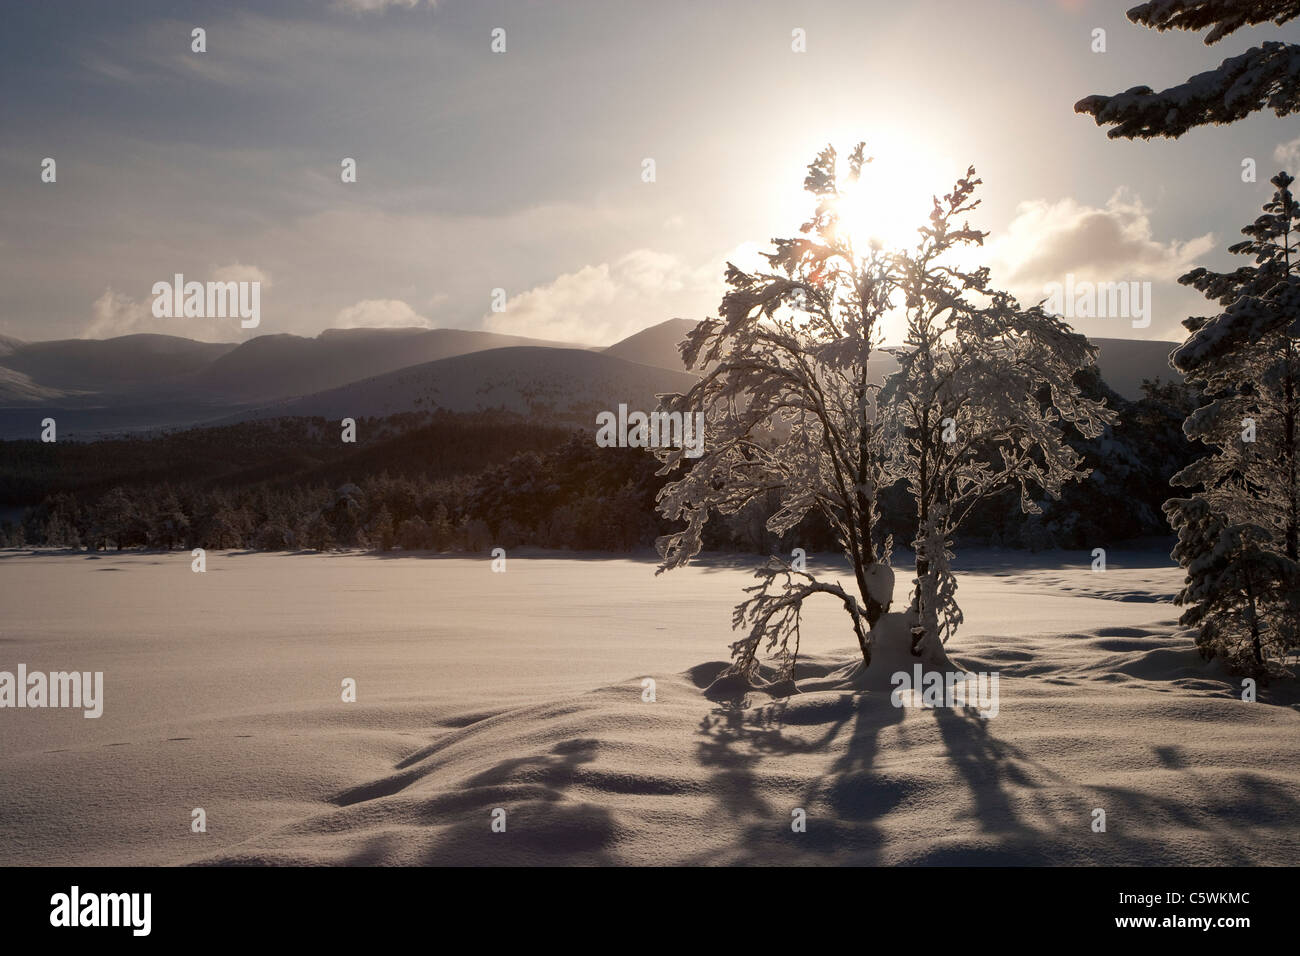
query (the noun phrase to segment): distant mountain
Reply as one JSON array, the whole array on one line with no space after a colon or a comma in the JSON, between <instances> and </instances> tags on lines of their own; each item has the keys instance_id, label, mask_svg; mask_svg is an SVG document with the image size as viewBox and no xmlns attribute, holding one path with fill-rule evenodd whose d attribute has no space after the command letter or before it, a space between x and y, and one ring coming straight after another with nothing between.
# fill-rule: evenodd
<instances>
[{"instance_id":1,"label":"distant mountain","mask_svg":"<svg viewBox=\"0 0 1300 956\"><path fill-rule=\"evenodd\" d=\"M28 375L0 366L0 404L7 402L29 403L47 401L63 397L65 393L57 389L41 385L33 381Z\"/></svg>"},{"instance_id":2,"label":"distant mountain","mask_svg":"<svg viewBox=\"0 0 1300 956\"><path fill-rule=\"evenodd\" d=\"M313 338L282 334L258 336L228 352L186 381L200 396L235 403L261 402L311 394L414 365L480 351L515 346L563 347L564 344L488 332L453 329L330 329Z\"/></svg>"},{"instance_id":3,"label":"distant mountain","mask_svg":"<svg viewBox=\"0 0 1300 956\"><path fill-rule=\"evenodd\" d=\"M1129 400L1136 400L1142 397L1141 386L1142 380L1159 378L1162 382L1182 382L1184 377L1169 366L1169 355L1180 343L1162 341L1108 338L1092 338L1092 342L1100 351L1097 361L1098 371L1109 386Z\"/></svg>"},{"instance_id":4,"label":"distant mountain","mask_svg":"<svg viewBox=\"0 0 1300 956\"><path fill-rule=\"evenodd\" d=\"M1158 377L1163 381L1182 381L1182 375L1169 367L1168 356L1179 343L1136 339L1095 338L1091 340L1100 350L1097 362L1099 372L1110 387L1129 400L1141 399L1141 381ZM648 365L679 370L682 366L677 344L696 323L691 320L676 318L658 324L626 338L604 350L605 354ZM893 357L883 352L876 352L871 359L870 379L878 383L897 368Z\"/></svg>"},{"instance_id":5,"label":"distant mountain","mask_svg":"<svg viewBox=\"0 0 1300 956\"><path fill-rule=\"evenodd\" d=\"M232 343L212 344L170 335L136 334L107 339L71 339L29 343L7 340L0 350L0 366L26 376L35 384L70 394L125 390L134 387L153 384L197 371L237 347Z\"/></svg>"},{"instance_id":6,"label":"distant mountain","mask_svg":"<svg viewBox=\"0 0 1300 956\"><path fill-rule=\"evenodd\" d=\"M596 413L627 404L629 409L654 410L657 393L687 390L697 379L688 373L634 363L599 352L581 349L540 347L511 347L477 352L429 362L293 400L280 402L231 417L230 421L291 416L320 416L329 419L380 417L402 412L444 410L456 412L502 410L544 421L594 425Z\"/></svg>"},{"instance_id":7,"label":"distant mountain","mask_svg":"<svg viewBox=\"0 0 1300 956\"><path fill-rule=\"evenodd\" d=\"M629 361L666 368L685 370L677 346L692 328L699 323L695 320L672 318L636 333L603 350L604 354Z\"/></svg>"},{"instance_id":8,"label":"distant mountain","mask_svg":"<svg viewBox=\"0 0 1300 956\"><path fill-rule=\"evenodd\" d=\"M106 435L188 426L228 417L237 409L307 395L417 364L476 351L524 345L568 348L565 344L478 331L410 328L328 330L315 337L265 334L241 344L212 344L166 335L132 335L103 340L67 340L31 343L0 337L0 439L31 437L46 414L58 420L60 438L88 439Z\"/></svg>"},{"instance_id":9,"label":"distant mountain","mask_svg":"<svg viewBox=\"0 0 1300 956\"><path fill-rule=\"evenodd\" d=\"M60 438L81 438L281 414L323 414L356 417L435 408L464 412L499 407L552 420L581 421L622 401L650 408L656 391L685 390L695 378L683 369L677 346L695 322L678 318L659 323L600 351L481 331L417 328L328 330L315 337L264 334L241 344L199 342L175 336L142 334L103 340L66 340L30 343L0 336L0 438L33 437L45 414L57 418ZM1180 380L1166 359L1176 343L1099 338L1099 369L1108 384L1127 399L1139 398L1142 379ZM880 350L872 358L871 380L880 382L897 367L893 357ZM490 355L478 361L454 362L459 358ZM328 413L307 410L328 406Z\"/></svg>"}]
</instances>

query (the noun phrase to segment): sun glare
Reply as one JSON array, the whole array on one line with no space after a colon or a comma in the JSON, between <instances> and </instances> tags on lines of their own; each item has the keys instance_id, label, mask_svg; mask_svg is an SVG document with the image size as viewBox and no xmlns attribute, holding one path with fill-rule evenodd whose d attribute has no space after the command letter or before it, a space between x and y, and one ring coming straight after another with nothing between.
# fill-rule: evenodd
<instances>
[{"instance_id":1,"label":"sun glare","mask_svg":"<svg viewBox=\"0 0 1300 956\"><path fill-rule=\"evenodd\" d=\"M946 180L931 157L901 140L874 141L867 139L867 155L874 159L864 166L858 182L848 182L848 149L841 147L840 172L840 196L836 203L836 212L855 249L863 249L874 240L888 247L913 246L918 239L917 229L928 223L934 195L948 192L952 183Z\"/></svg>"}]
</instances>

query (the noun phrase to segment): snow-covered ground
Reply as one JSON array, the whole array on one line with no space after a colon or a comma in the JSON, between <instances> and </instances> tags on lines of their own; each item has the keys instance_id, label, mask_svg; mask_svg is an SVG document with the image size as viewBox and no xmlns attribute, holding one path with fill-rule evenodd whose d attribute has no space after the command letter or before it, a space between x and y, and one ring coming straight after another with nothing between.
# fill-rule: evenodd
<instances>
[{"instance_id":1,"label":"snow-covered ground","mask_svg":"<svg viewBox=\"0 0 1300 956\"><path fill-rule=\"evenodd\" d=\"M192 573L189 554L67 555L0 552L0 671L104 671L104 716L94 720L72 710L0 710L0 864L345 863L1293 863L1300 848L1300 714L1293 691L1274 688L1248 704L1215 666L1200 662L1169 601L1182 577L1162 551L1111 552L1105 573L1092 573L1089 553L966 553L957 564L966 623L947 650L966 669L1000 674L1000 712L988 721L958 709L895 709L884 692L861 693L820 678L857 654L844 612L830 599L810 605L803 634L805 692L784 700L704 695L731 642L730 610L750 580L749 560L725 559L655 577L651 558L511 553L505 573L493 573L490 558L208 554L206 574ZM202 807L209 832L191 833L191 810ZM357 702L342 701L343 679L356 680ZM493 809L505 809L506 832L492 832ZM791 831L794 809L806 811L806 832ZM1106 833L1092 831L1095 808L1106 811ZM655 702L642 700L645 677L655 680Z\"/></svg>"}]
</instances>

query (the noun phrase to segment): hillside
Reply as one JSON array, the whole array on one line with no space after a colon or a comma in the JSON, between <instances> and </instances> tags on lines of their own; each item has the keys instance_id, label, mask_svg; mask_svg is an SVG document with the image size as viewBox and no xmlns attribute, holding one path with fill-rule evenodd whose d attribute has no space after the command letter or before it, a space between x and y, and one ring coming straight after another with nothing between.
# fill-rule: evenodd
<instances>
[{"instance_id":1,"label":"hillside","mask_svg":"<svg viewBox=\"0 0 1300 956\"><path fill-rule=\"evenodd\" d=\"M698 322L694 320L673 318L638 332L604 349L606 355L642 364L674 369L684 369L677 345Z\"/></svg>"},{"instance_id":2,"label":"hillside","mask_svg":"<svg viewBox=\"0 0 1300 956\"><path fill-rule=\"evenodd\" d=\"M230 418L236 420L290 416L318 416L328 419L382 417L401 412L444 410L458 412L502 410L549 422L593 423L598 410L615 410L620 403L647 411L656 405L656 393L687 390L696 379L689 374L630 362L601 353L579 349L530 347L496 349L429 362L300 398L270 405Z\"/></svg>"},{"instance_id":3,"label":"hillside","mask_svg":"<svg viewBox=\"0 0 1300 956\"><path fill-rule=\"evenodd\" d=\"M113 392L154 384L197 371L236 347L231 343L207 343L170 335L138 334L106 339L73 339L26 343L9 340L0 346L0 366L22 375L35 385L70 393ZM19 398L0 391L0 400Z\"/></svg>"},{"instance_id":4,"label":"hillside","mask_svg":"<svg viewBox=\"0 0 1300 956\"><path fill-rule=\"evenodd\" d=\"M30 343L0 336L0 438L26 438L47 414L58 419L60 438L90 439L103 435L281 414L324 414L335 418L335 405L363 409L346 413L353 417L440 408L461 411L500 408L549 420L586 421L595 410L618 405L620 395L635 397L628 404L651 405L656 392L689 388L691 374L683 371L677 345L694 323L677 317L652 326L600 351L514 336L459 329L333 329L312 338L285 334L258 336L240 345L204 343L174 336L141 334L102 340L66 340ZM1167 364L1174 342L1100 338L1099 368L1108 385L1127 399L1138 399L1142 379L1182 380ZM879 383L897 367L891 354L878 350L872 358L871 380ZM491 352L496 358L457 364L454 359ZM326 395L355 385L351 392Z\"/></svg>"},{"instance_id":5,"label":"hillside","mask_svg":"<svg viewBox=\"0 0 1300 956\"><path fill-rule=\"evenodd\" d=\"M314 337L281 334L261 335L242 343L207 343L170 335L141 334L105 339L78 339L28 343L0 336L0 405L40 401L62 396L81 396L83 407L161 402L243 404L305 395L416 364L482 350L524 345L564 347L565 344L479 331L409 328L405 329L329 329Z\"/></svg>"},{"instance_id":6,"label":"hillside","mask_svg":"<svg viewBox=\"0 0 1300 956\"><path fill-rule=\"evenodd\" d=\"M523 337L456 329L329 329L314 338L286 335L263 335L248 341L216 360L186 382L202 395L234 403L261 402L306 395L424 363L485 350L519 346L557 346L561 345Z\"/></svg>"},{"instance_id":7,"label":"hillside","mask_svg":"<svg viewBox=\"0 0 1300 956\"><path fill-rule=\"evenodd\" d=\"M1160 341L1111 338L1095 338L1091 340L1100 350L1097 364L1103 378L1111 388L1129 400L1141 398L1140 386L1143 378L1182 382L1182 376L1169 367L1168 355L1179 343ZM626 338L604 350L604 354L662 368L679 369L682 365L677 345L696 322L675 317ZM873 354L871 381L880 382L897 367L894 358L882 352Z\"/></svg>"},{"instance_id":8,"label":"hillside","mask_svg":"<svg viewBox=\"0 0 1300 956\"><path fill-rule=\"evenodd\" d=\"M1164 382L1182 382L1183 376L1169 366L1168 356L1179 344L1174 342L1128 339L1094 338L1092 342L1101 350L1096 364L1102 377L1109 386L1129 400L1136 400L1141 397L1141 383L1143 379L1159 379Z\"/></svg>"},{"instance_id":9,"label":"hillside","mask_svg":"<svg viewBox=\"0 0 1300 956\"><path fill-rule=\"evenodd\" d=\"M134 335L102 340L69 340L29 343L0 338L0 439L32 438L38 433L40 421L48 415L57 419L60 439L92 440L99 437L181 427L224 419L252 406L308 395L423 363L484 350L521 346L568 348L562 344L479 331L412 329L330 329L313 338L283 334L258 336L242 344L209 344L172 336Z\"/></svg>"},{"instance_id":10,"label":"hillside","mask_svg":"<svg viewBox=\"0 0 1300 956\"><path fill-rule=\"evenodd\" d=\"M15 349L20 347L26 343L9 336L0 335L0 357L11 354Z\"/></svg>"}]
</instances>

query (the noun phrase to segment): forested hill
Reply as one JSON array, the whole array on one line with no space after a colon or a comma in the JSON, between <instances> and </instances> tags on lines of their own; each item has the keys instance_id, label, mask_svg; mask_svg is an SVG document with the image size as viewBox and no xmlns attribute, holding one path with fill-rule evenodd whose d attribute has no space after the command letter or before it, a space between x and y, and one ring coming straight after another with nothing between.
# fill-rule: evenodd
<instances>
[{"instance_id":1,"label":"forested hill","mask_svg":"<svg viewBox=\"0 0 1300 956\"><path fill-rule=\"evenodd\" d=\"M566 440L571 428L542 425L505 413L456 414L436 412L357 420L354 443L344 443L340 423L319 418L288 418L191 429L154 437L120 438L89 443L21 441L0 442L0 509L38 505L46 496L67 492L90 498L115 486L140 487L167 484L192 484L205 488L232 488L263 482L279 487L348 481L386 472L439 479L475 473L527 450L546 450Z\"/></svg>"},{"instance_id":2,"label":"forested hill","mask_svg":"<svg viewBox=\"0 0 1300 956\"><path fill-rule=\"evenodd\" d=\"M591 430L541 425L505 413L439 414L358 420L355 445L342 442L339 422L320 419L280 419L195 429L159 437L80 443L0 442L0 518L0 546L322 549L337 547L476 550L496 545L611 550L648 546L671 526L655 512L655 497L665 481L653 456L640 449L597 447ZM1194 453L1180 426L1196 402L1179 384L1147 385L1141 400L1129 403L1090 372L1080 373L1082 387L1119 410L1119 422L1096 439L1069 438L1093 472L1089 478L1066 486L1060 501L1042 500L1043 514L1024 516L1014 495L991 499L969 520L964 537L1010 547L1075 547L1168 533L1160 504L1173 493L1168 480ZM812 551L833 548L828 529L815 519L779 539L764 529L780 502L773 497L709 525L708 548L768 553L798 545ZM897 488L881 493L881 517L901 545L910 539L906 504Z\"/></svg>"}]
</instances>

